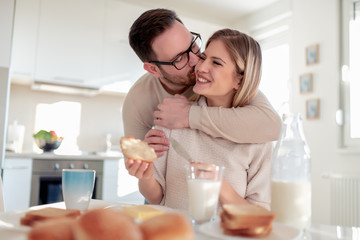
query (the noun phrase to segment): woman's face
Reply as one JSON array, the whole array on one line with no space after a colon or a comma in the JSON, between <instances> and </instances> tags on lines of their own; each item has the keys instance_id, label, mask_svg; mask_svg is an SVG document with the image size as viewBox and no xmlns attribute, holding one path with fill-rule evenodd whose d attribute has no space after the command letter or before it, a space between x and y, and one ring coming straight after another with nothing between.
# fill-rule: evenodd
<instances>
[{"instance_id":1,"label":"woman's face","mask_svg":"<svg viewBox=\"0 0 360 240\"><path fill-rule=\"evenodd\" d=\"M195 68L196 78L196 83L193 89L195 93L205 96L207 99L207 104L210 106L216 106L231 107L232 101L236 91L239 87L240 78L235 75L235 64L232 60L224 44L221 40L213 40L208 46L205 51L201 54L200 59Z\"/></svg>"}]
</instances>

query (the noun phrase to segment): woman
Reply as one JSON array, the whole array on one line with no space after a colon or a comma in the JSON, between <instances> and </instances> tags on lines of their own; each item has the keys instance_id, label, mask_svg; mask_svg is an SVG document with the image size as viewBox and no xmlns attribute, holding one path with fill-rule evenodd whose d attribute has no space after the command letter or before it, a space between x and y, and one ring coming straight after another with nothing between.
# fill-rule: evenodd
<instances>
[{"instance_id":1,"label":"woman","mask_svg":"<svg viewBox=\"0 0 360 240\"><path fill-rule=\"evenodd\" d=\"M225 166L224 177L220 193L220 203L258 204L270 210L270 193L271 153L272 147L271 143L259 144L239 144L220 138L214 138L200 131L187 128L170 130L162 128L171 144L182 144L181 149L187 151L187 155L170 145L169 151L157 160L154 165L132 160L126 161L126 167L130 174L139 178L139 190L150 204L159 204L174 208L188 209L188 202L185 167L190 161L184 156L189 155L193 161L210 163ZM216 32L211 36L206 45L206 50L201 54L199 62L196 66L196 84L192 90L197 94L193 97L194 103L201 106L231 108L236 107L244 107L253 99L258 90L261 72L261 50L259 45L254 39L239 31L228 29L224 29Z\"/></svg>"}]
</instances>

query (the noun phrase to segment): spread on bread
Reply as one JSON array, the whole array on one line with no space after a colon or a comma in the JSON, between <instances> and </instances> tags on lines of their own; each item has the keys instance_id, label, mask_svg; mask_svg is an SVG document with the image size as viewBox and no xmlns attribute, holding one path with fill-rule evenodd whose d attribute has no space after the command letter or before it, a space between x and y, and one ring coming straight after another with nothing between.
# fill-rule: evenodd
<instances>
[{"instance_id":1,"label":"spread on bread","mask_svg":"<svg viewBox=\"0 0 360 240\"><path fill-rule=\"evenodd\" d=\"M265 237L271 232L272 228L272 223L275 217L273 213L262 207L256 205L250 204L224 204L220 215L221 219L220 224L225 234L232 235L244 236L249 237Z\"/></svg>"},{"instance_id":2,"label":"spread on bread","mask_svg":"<svg viewBox=\"0 0 360 240\"><path fill-rule=\"evenodd\" d=\"M132 206L123 206L122 209L124 213L135 219L145 219L159 215L163 214L163 212L155 209L155 208L152 207L147 205L134 205Z\"/></svg>"},{"instance_id":3,"label":"spread on bread","mask_svg":"<svg viewBox=\"0 0 360 240\"><path fill-rule=\"evenodd\" d=\"M157 158L157 156L154 149L148 146L147 142L145 142L141 140L132 138L133 137L122 137L120 141L120 145L122 152L126 158L148 162L154 162Z\"/></svg>"}]
</instances>

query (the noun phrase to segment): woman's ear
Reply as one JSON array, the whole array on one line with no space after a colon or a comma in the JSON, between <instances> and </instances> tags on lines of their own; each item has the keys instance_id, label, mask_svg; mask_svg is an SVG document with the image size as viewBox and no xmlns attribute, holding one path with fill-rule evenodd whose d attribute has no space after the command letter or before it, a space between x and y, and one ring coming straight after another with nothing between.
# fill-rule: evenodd
<instances>
[{"instance_id":1,"label":"woman's ear","mask_svg":"<svg viewBox=\"0 0 360 240\"><path fill-rule=\"evenodd\" d=\"M144 62L143 68L151 74L156 77L160 77L160 75L161 75L158 67L154 64L148 62Z\"/></svg>"},{"instance_id":2,"label":"woman's ear","mask_svg":"<svg viewBox=\"0 0 360 240\"><path fill-rule=\"evenodd\" d=\"M243 75L240 75L236 76L234 84L234 90L237 91L240 87L241 86L241 82L243 79Z\"/></svg>"}]
</instances>

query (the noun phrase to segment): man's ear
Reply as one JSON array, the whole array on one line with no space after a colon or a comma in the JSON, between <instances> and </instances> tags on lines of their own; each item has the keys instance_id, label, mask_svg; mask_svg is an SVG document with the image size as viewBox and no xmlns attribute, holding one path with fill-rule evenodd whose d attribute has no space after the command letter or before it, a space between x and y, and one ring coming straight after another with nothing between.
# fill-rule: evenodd
<instances>
[{"instance_id":1,"label":"man's ear","mask_svg":"<svg viewBox=\"0 0 360 240\"><path fill-rule=\"evenodd\" d=\"M156 65L148 62L144 62L143 67L143 68L151 74L156 77L160 77L161 73L160 75L159 69Z\"/></svg>"}]
</instances>

